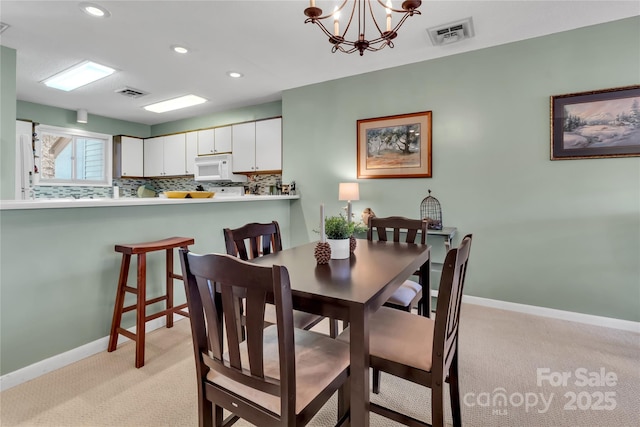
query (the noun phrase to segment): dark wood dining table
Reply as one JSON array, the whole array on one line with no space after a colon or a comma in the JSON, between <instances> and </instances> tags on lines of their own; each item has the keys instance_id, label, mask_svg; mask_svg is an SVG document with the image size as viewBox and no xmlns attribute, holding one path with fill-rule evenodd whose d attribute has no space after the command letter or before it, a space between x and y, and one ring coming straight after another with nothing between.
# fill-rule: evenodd
<instances>
[{"instance_id":1,"label":"dark wood dining table","mask_svg":"<svg viewBox=\"0 0 640 427\"><path fill-rule=\"evenodd\" d=\"M254 259L254 263L262 265L282 265L287 267L290 276L294 308L308 312L348 321L350 326L350 367L351 381L348 402L350 409L351 425L360 427L369 426L369 316L378 310L401 284L418 270L423 278L423 294L425 298L425 307L430 314L430 246L426 245L362 240L358 239L356 249L348 259L332 260L327 264L318 265L314 257L315 242L295 247ZM347 404L341 400L339 410Z\"/></svg>"}]
</instances>

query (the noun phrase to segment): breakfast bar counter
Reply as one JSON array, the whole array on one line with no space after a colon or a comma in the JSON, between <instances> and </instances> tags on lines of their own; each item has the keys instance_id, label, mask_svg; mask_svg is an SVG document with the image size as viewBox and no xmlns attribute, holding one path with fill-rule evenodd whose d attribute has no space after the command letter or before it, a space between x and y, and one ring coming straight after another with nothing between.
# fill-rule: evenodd
<instances>
[{"instance_id":1,"label":"breakfast bar counter","mask_svg":"<svg viewBox=\"0 0 640 427\"><path fill-rule=\"evenodd\" d=\"M135 206L169 205L184 204L204 204L217 203L240 202L272 201L277 200L292 200L299 199L300 195L242 195L240 196L225 196L209 198L165 198L161 197L139 198L120 198L116 199L110 198L80 198L82 199L68 198L35 199L27 200L4 200L0 201L0 210L44 209L59 208L100 207Z\"/></svg>"},{"instance_id":2,"label":"breakfast bar counter","mask_svg":"<svg viewBox=\"0 0 640 427\"><path fill-rule=\"evenodd\" d=\"M300 209L300 196L216 196L205 199L126 198L114 199L63 199L43 201L0 201L0 350L2 385L6 387L14 374L29 377L29 372L44 370L40 363L75 349L92 349L105 350L110 328L118 282L121 254L114 250L115 245L154 241L175 236L191 237L196 241L189 249L198 253L216 252L226 253L223 228L236 228L250 222L279 222L285 247L289 247L291 239L291 212ZM147 295L151 299L161 296L166 281L165 253L155 252L147 256ZM176 305L185 301L182 282L175 280ZM129 328L134 325L134 311L123 315L122 327ZM162 310L163 302L147 306L148 315ZM128 284L136 284L136 268L131 267ZM153 363L153 352L149 350L146 363ZM174 271L180 272L181 268L176 256Z\"/></svg>"}]
</instances>

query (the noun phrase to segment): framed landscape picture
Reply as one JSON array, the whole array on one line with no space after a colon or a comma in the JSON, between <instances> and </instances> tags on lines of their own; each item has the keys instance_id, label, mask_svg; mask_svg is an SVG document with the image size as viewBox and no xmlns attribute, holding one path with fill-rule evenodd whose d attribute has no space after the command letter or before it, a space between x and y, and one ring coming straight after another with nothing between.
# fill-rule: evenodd
<instances>
[{"instance_id":1,"label":"framed landscape picture","mask_svg":"<svg viewBox=\"0 0 640 427\"><path fill-rule=\"evenodd\" d=\"M640 156L640 85L570 94L551 96L551 160Z\"/></svg>"},{"instance_id":2,"label":"framed landscape picture","mask_svg":"<svg viewBox=\"0 0 640 427\"><path fill-rule=\"evenodd\" d=\"M432 119L431 111L421 112L401 115L357 120L357 178L409 178L432 177L432 155L431 151Z\"/></svg>"}]
</instances>

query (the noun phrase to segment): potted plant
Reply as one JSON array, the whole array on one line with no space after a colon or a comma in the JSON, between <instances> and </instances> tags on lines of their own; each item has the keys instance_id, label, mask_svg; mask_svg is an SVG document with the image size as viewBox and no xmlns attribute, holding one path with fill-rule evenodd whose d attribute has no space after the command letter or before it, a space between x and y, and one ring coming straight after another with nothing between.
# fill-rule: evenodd
<instances>
[{"instance_id":1,"label":"potted plant","mask_svg":"<svg viewBox=\"0 0 640 427\"><path fill-rule=\"evenodd\" d=\"M326 217L324 227L326 236L331 248L331 258L336 259L341 259L348 258L350 254L355 248L355 239L352 235L356 232L361 232L367 229L361 224L356 223L352 221L348 221L344 215L340 214L339 215Z\"/></svg>"}]
</instances>

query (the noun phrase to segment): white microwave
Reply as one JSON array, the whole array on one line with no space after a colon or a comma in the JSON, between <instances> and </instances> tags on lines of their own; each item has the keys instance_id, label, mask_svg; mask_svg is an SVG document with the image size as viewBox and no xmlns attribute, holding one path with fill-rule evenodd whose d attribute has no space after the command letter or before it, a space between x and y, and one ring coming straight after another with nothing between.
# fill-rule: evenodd
<instances>
[{"instance_id":1,"label":"white microwave","mask_svg":"<svg viewBox=\"0 0 640 427\"><path fill-rule=\"evenodd\" d=\"M232 169L232 154L218 154L220 155L204 156L198 156L195 160L195 175L194 177L196 181L223 181L246 182L247 178L245 175L233 174Z\"/></svg>"}]
</instances>

